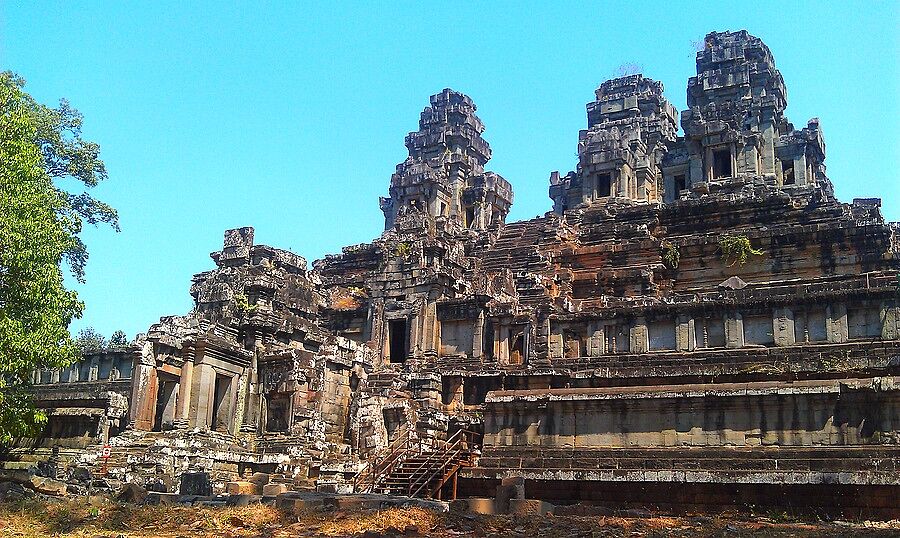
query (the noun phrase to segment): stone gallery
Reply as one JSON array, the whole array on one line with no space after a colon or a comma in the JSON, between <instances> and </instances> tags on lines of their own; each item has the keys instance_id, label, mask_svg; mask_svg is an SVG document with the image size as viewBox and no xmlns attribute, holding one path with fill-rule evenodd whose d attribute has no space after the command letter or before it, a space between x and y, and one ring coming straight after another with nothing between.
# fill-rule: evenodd
<instances>
[{"instance_id":1,"label":"stone gallery","mask_svg":"<svg viewBox=\"0 0 900 538\"><path fill-rule=\"evenodd\" d=\"M687 110L680 113L664 98L662 83L638 74L602 82L587 108L587 128L579 132L575 170L548 174L552 211L528 221L505 222L514 198L510 181L484 168L492 155L472 98L448 88L433 96L405 141L410 156L397 166L380 206L386 221L381 236L310 264L295 253L255 243L253 227L225 231L223 248L211 254L216 267L192 278L193 312L163 318L126 349L93 353L67 370L35 373L37 402L51 417L46 435L12 452L12 458L51 456L64 463L100 465L103 445L110 444L107 474L166 492L186 491L200 475L217 493L265 472L272 491L309 489L376 492L444 498L525 498L552 502L650 506L676 510L746 506L785 506L897 517L900 501L900 225L883 220L879 198L839 202L826 175L823 129L816 117L797 129L785 116L786 87L768 46L745 31L708 34L687 87Z\"/></svg>"}]
</instances>

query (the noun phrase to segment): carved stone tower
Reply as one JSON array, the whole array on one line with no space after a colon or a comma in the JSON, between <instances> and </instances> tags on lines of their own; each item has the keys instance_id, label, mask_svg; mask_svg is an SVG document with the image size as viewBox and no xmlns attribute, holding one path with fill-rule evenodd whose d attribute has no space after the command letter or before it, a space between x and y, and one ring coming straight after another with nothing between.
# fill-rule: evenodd
<instances>
[{"instance_id":1,"label":"carved stone tower","mask_svg":"<svg viewBox=\"0 0 900 538\"><path fill-rule=\"evenodd\" d=\"M441 219L449 224L477 230L483 230L503 222L508 214L513 198L511 185L498 174L483 170L491 155L490 145L480 136L484 129L483 123L475 114L476 106L468 96L450 89L445 89L430 98L431 106L424 109L420 116L419 130L408 134L405 143L409 151L409 157L398 165L391 179L389 198L381 198L381 208L385 216L385 230L393 228L398 216L408 213L423 213L433 219Z\"/></svg>"}]
</instances>

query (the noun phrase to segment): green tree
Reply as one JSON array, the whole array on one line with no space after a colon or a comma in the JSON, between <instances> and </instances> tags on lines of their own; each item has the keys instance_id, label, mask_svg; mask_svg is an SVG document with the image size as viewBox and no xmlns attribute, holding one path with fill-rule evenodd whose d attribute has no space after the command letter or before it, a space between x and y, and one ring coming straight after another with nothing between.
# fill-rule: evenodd
<instances>
[{"instance_id":1,"label":"green tree","mask_svg":"<svg viewBox=\"0 0 900 538\"><path fill-rule=\"evenodd\" d=\"M37 369L64 367L79 358L79 351L68 330L71 320L82 316L83 306L75 292L64 288L61 264L66 260L76 278L83 280L87 251L78 236L84 221L94 224L109 223L118 231L117 215L113 209L85 193L72 194L54 185L54 179L67 178L81 181L88 189L107 177L105 167L99 157L99 146L81 139L82 116L64 100L56 110L39 104L23 90L24 80L9 72L0 74L0 443L8 443L18 437L33 435L46 421L46 416L33 407L29 387L32 372Z\"/></svg>"},{"instance_id":2,"label":"green tree","mask_svg":"<svg viewBox=\"0 0 900 538\"><path fill-rule=\"evenodd\" d=\"M104 336L97 331L92 327L86 327L79 332L75 340L75 343L81 354L86 352L99 351L105 349L107 346L107 342Z\"/></svg>"},{"instance_id":3,"label":"green tree","mask_svg":"<svg viewBox=\"0 0 900 538\"><path fill-rule=\"evenodd\" d=\"M124 347L128 345L128 341L127 336L124 331L118 330L112 333L108 342L109 347Z\"/></svg>"}]
</instances>

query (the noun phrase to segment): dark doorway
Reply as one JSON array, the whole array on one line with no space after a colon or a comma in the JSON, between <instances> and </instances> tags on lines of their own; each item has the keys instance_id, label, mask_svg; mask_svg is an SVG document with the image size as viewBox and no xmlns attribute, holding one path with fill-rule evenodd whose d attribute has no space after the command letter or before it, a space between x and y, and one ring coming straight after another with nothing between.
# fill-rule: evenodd
<instances>
[{"instance_id":1,"label":"dark doorway","mask_svg":"<svg viewBox=\"0 0 900 538\"><path fill-rule=\"evenodd\" d=\"M609 197L611 194L611 174L606 173L598 175L598 197Z\"/></svg>"},{"instance_id":2,"label":"dark doorway","mask_svg":"<svg viewBox=\"0 0 900 538\"><path fill-rule=\"evenodd\" d=\"M511 365L521 365L524 363L525 349L525 329L514 327L511 329L509 363Z\"/></svg>"},{"instance_id":3,"label":"dark doorway","mask_svg":"<svg viewBox=\"0 0 900 538\"><path fill-rule=\"evenodd\" d=\"M782 162L782 176L784 185L795 185L794 160L786 160Z\"/></svg>"},{"instance_id":4,"label":"dark doorway","mask_svg":"<svg viewBox=\"0 0 900 538\"><path fill-rule=\"evenodd\" d=\"M219 431L227 431L229 426L230 410L229 399L232 377L216 374L214 390L214 394L212 418L212 429Z\"/></svg>"},{"instance_id":5,"label":"dark doorway","mask_svg":"<svg viewBox=\"0 0 900 538\"><path fill-rule=\"evenodd\" d=\"M713 172L714 178L725 178L732 177L732 167L731 150L727 148L713 151Z\"/></svg>"},{"instance_id":6,"label":"dark doorway","mask_svg":"<svg viewBox=\"0 0 900 538\"><path fill-rule=\"evenodd\" d=\"M407 355L407 321L404 319L389 320L389 361L392 363L401 363L405 362Z\"/></svg>"},{"instance_id":7,"label":"dark doorway","mask_svg":"<svg viewBox=\"0 0 900 538\"><path fill-rule=\"evenodd\" d=\"M154 417L153 431L161 431L164 429L171 429L175 413L176 398L178 383L176 379L160 374L159 373L157 384L157 392L156 405Z\"/></svg>"}]
</instances>

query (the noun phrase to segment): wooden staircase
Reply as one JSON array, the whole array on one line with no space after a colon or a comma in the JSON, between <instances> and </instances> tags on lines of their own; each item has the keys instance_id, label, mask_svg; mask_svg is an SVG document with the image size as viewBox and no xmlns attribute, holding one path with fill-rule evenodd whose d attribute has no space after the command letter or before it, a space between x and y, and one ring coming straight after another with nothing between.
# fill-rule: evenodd
<instances>
[{"instance_id":1,"label":"wooden staircase","mask_svg":"<svg viewBox=\"0 0 900 538\"><path fill-rule=\"evenodd\" d=\"M410 431L405 430L393 441L380 458L357 476L354 482L354 491L358 493L378 493L416 497L428 497L440 499L445 485L450 484L449 498L455 498L457 473L461 468L474 465L474 445L475 433L467 430L459 429L445 441L426 442L413 437Z\"/></svg>"}]
</instances>

